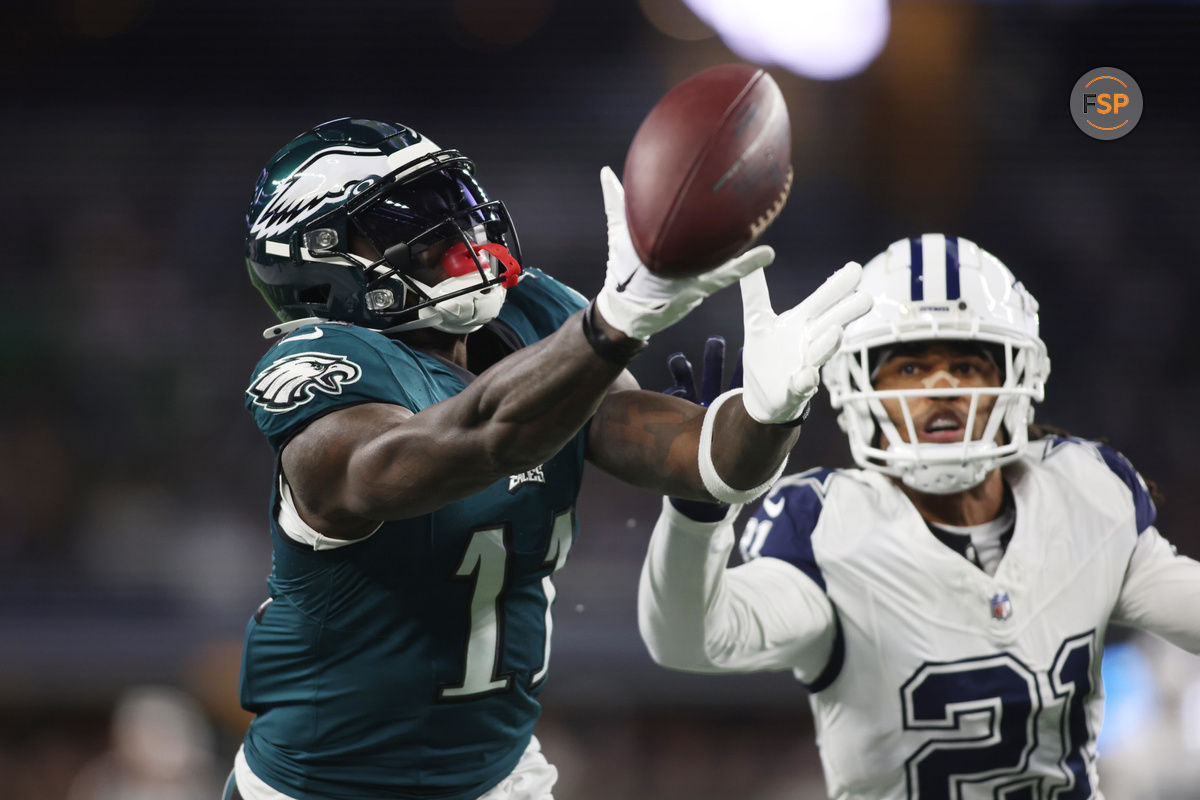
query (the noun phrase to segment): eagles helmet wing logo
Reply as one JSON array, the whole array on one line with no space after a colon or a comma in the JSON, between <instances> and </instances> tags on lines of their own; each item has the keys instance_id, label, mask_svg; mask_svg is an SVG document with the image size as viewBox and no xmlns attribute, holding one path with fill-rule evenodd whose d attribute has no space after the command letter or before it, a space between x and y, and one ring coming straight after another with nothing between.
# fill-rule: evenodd
<instances>
[{"instance_id":1,"label":"eagles helmet wing logo","mask_svg":"<svg viewBox=\"0 0 1200 800\"><path fill-rule=\"evenodd\" d=\"M416 142L388 154L382 153L378 148L335 145L312 154L271 192L269 200L251 226L249 233L256 238L268 238L287 231L295 224L318 214L328 205L340 202L369 189L386 175L398 179L422 165L420 159L438 151L437 145L427 138L419 137ZM406 164L410 165L397 175L393 172Z\"/></svg>"},{"instance_id":2,"label":"eagles helmet wing logo","mask_svg":"<svg viewBox=\"0 0 1200 800\"><path fill-rule=\"evenodd\" d=\"M342 394L343 386L357 382L363 373L359 365L342 356L311 352L305 352L281 358L259 373L247 390L255 404L273 413L288 411L310 402L318 391L333 396Z\"/></svg>"},{"instance_id":3,"label":"eagles helmet wing logo","mask_svg":"<svg viewBox=\"0 0 1200 800\"><path fill-rule=\"evenodd\" d=\"M366 189L391 169L388 159L372 149L339 146L315 153L279 186L250 229L250 234L259 237L268 237L285 230L298 221L312 216L324 206ZM364 171L374 173L364 177Z\"/></svg>"}]
</instances>

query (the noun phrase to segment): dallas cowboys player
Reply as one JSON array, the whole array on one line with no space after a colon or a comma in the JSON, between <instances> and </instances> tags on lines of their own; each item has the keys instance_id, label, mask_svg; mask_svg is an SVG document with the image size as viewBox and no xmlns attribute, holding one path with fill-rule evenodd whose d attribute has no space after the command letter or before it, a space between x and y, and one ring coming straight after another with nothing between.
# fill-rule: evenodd
<instances>
[{"instance_id":1,"label":"dallas cowboys player","mask_svg":"<svg viewBox=\"0 0 1200 800\"><path fill-rule=\"evenodd\" d=\"M830 798L1029 800L1098 798L1096 740L1104 704L1099 664L1109 623L1134 626L1200 654L1200 563L1178 555L1154 527L1156 510L1146 484L1126 459L1105 444L1056 436L1029 439L1033 402L1042 400L1050 363L1038 331L1037 304L999 260L965 239L929 234L896 242L865 266L860 289L874 296L873 311L847 326L842 345L821 372L860 470L815 469L780 479L748 522L739 541L744 564L726 569L737 511L666 501L644 563L639 594L639 621L644 640L657 662L677 669L712 672L788 669L808 688ZM745 352L747 374L761 370L764 353Z\"/></svg>"},{"instance_id":2,"label":"dallas cowboys player","mask_svg":"<svg viewBox=\"0 0 1200 800\"><path fill-rule=\"evenodd\" d=\"M765 491L797 437L795 421L832 345L813 356L810 338L835 344L845 323L865 311L870 300L854 291L861 269L848 264L811 298L822 313L802 325L762 312L766 328L797 343L784 373L795 381L774 383L717 416L686 402L639 390L624 368L652 334L676 322L708 295L769 263L774 253L762 246L698 277L667 280L650 275L638 262L626 228L622 188L610 169L601 171L610 247L604 287L592 304L545 273L523 265L515 231L503 204L487 198L468 159L401 125L346 118L321 125L287 144L265 167L248 213L247 260L252 281L283 322L265 332L281 338L254 369L245 404L277 455L269 520L275 553L268 598L247 625L241 687L242 704L256 714L237 756L225 798L309 800L343 798L549 799L556 774L532 734L550 658L552 575L566 560L577 530L574 508L585 458L632 483L693 498L738 501Z\"/></svg>"}]
</instances>

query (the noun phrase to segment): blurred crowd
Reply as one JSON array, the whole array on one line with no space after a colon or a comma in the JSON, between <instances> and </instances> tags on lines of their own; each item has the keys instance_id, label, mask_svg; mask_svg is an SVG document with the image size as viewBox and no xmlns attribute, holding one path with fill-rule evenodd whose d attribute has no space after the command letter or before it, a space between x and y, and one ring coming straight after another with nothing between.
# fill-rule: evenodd
<instances>
[{"instance_id":1,"label":"blurred crowd","mask_svg":"<svg viewBox=\"0 0 1200 800\"><path fill-rule=\"evenodd\" d=\"M481 180L511 208L529 261L594 294L602 274L604 230L596 172L603 163L618 165L641 116L676 78L731 57L717 42L672 42L647 30L634 3L555 9L544 29L519 47L481 49L441 24L443 3L414 3L424 37L361 20L394 12L385 2L351 1L330 27L291 16L289 3L182 5L196 24L180 25L179 10L146 1L115 33L81 36L56 28L52 15L104 6L77 0L15 25L0 61L0 84L18 112L0 131L3 289L0 328L0 796L10 800L214 799L247 718L235 701L241 631L264 592L271 551L265 529L271 456L240 404L249 369L266 346L258 332L273 320L246 280L240 253L244 209L259 168L283 141L322 120L353 112L405 122L477 159ZM1198 6L894 3L892 39L875 65L860 77L827 85L776 74L793 110L797 182L789 205L767 238L781 253L770 274L777 306L797 301L844 259L866 259L898 237L934 229L968 236L1004 259L1040 300L1053 369L1041 418L1089 437L1106 436L1165 491L1159 526L1184 552L1200 556L1199 427L1191 405L1200 394L1191 312L1200 302L1197 238L1200 112L1177 99L1196 82ZM560 578L555 666L541 738L560 774L563 798L819 797L819 769L803 692L785 675L712 683L655 669L637 641L633 593L657 499L593 473L580 506L581 538ZM1109 691L1134 705L1111 711L1106 757L1110 800L1200 798L1200 666L1151 642L1114 635L1124 650ZM1139 130L1115 143L1083 138L1066 113L1067 92L1080 73L1113 59L1138 79L1148 100ZM718 332L740 342L740 308L734 296L718 298L646 349L633 370L647 388L667 386L666 355L682 348L698 359L704 336ZM845 443L822 398L792 465L848 465ZM355 56L334 66L316 53Z\"/></svg>"}]
</instances>

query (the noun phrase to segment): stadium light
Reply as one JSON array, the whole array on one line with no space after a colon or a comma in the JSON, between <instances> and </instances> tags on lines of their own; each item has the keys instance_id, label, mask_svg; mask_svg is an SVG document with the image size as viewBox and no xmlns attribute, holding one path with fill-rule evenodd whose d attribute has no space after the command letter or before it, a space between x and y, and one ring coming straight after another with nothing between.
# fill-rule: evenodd
<instances>
[{"instance_id":1,"label":"stadium light","mask_svg":"<svg viewBox=\"0 0 1200 800\"><path fill-rule=\"evenodd\" d=\"M696 15L715 30L730 49L746 60L765 65L777 65L803 76L824 80L842 79L863 71L880 53L887 39L890 17L887 0L739 0L683 0Z\"/></svg>"}]
</instances>

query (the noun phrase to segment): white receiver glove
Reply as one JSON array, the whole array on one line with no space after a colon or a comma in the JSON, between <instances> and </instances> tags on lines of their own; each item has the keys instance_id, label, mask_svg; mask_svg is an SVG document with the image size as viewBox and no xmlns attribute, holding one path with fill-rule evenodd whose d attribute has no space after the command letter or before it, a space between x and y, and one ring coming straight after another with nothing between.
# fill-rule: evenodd
<instances>
[{"instance_id":1,"label":"white receiver glove","mask_svg":"<svg viewBox=\"0 0 1200 800\"><path fill-rule=\"evenodd\" d=\"M744 383L743 403L750 416L764 424L790 423L799 419L819 386L819 369L834 353L840 345L845 325L867 313L873 304L870 295L855 290L863 273L859 263L849 262L830 276L823 284L796 306L780 315L773 313L765 276L760 271L741 278L745 341L743 357Z\"/></svg>"},{"instance_id":2,"label":"white receiver glove","mask_svg":"<svg viewBox=\"0 0 1200 800\"><path fill-rule=\"evenodd\" d=\"M604 285L596 299L597 306L605 321L628 336L643 340L679 321L710 295L771 263L774 257L774 250L767 246L759 246L700 275L682 278L665 278L654 275L642 264L635 250L628 230L623 187L611 168L605 165L600 172L608 232L608 260Z\"/></svg>"}]
</instances>

